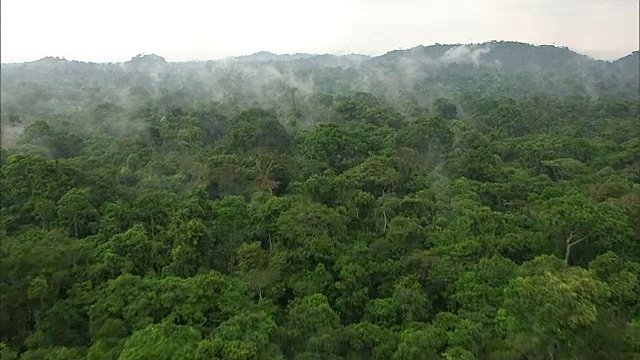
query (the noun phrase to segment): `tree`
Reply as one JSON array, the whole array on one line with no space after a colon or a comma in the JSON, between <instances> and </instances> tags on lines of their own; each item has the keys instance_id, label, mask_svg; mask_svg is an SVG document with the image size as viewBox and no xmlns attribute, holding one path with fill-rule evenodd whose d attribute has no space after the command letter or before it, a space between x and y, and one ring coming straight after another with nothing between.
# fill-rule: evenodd
<instances>
[{"instance_id":1,"label":"tree","mask_svg":"<svg viewBox=\"0 0 640 360\"><path fill-rule=\"evenodd\" d=\"M328 352L326 355L332 354L335 341L336 331L340 328L339 317L330 306L326 297L321 294L315 294L297 299L289 306L284 333L290 345L285 351L286 354L316 353L319 355Z\"/></svg>"},{"instance_id":2,"label":"tree","mask_svg":"<svg viewBox=\"0 0 640 360\"><path fill-rule=\"evenodd\" d=\"M263 300L263 294L267 291L269 287L273 285L279 274L277 269L273 269L269 267L268 258L268 253L261 248L260 242L255 242L251 243L245 243L239 246L236 255L238 264L237 269L246 281L253 286L260 300Z\"/></svg>"},{"instance_id":3,"label":"tree","mask_svg":"<svg viewBox=\"0 0 640 360\"><path fill-rule=\"evenodd\" d=\"M402 332L399 337L399 343L397 349L393 355L392 359L396 360L404 359L415 360L427 358L437 359L446 343L446 333L432 326L426 326L428 327L413 329L407 329Z\"/></svg>"},{"instance_id":4,"label":"tree","mask_svg":"<svg viewBox=\"0 0 640 360\"><path fill-rule=\"evenodd\" d=\"M125 343L123 350L118 359L122 360L133 359L164 359L168 360L187 359L195 359L194 353L198 342L201 338L200 332L188 327L164 323L157 325L151 325L141 330L136 331Z\"/></svg>"},{"instance_id":5,"label":"tree","mask_svg":"<svg viewBox=\"0 0 640 360\"><path fill-rule=\"evenodd\" d=\"M284 158L275 154L263 153L255 155L255 186L260 190L268 191L272 196L275 190L283 188L281 180L285 180L285 169L283 163L285 160Z\"/></svg>"},{"instance_id":6,"label":"tree","mask_svg":"<svg viewBox=\"0 0 640 360\"><path fill-rule=\"evenodd\" d=\"M365 307L369 301L370 283L369 274L365 268L357 264L350 264L342 267L337 281L334 285L340 295L337 299L335 305L341 316L344 319L349 323L355 323L360 321L364 313Z\"/></svg>"},{"instance_id":7,"label":"tree","mask_svg":"<svg viewBox=\"0 0 640 360\"><path fill-rule=\"evenodd\" d=\"M367 322L362 322L346 326L342 332L344 347L341 352L345 358L354 359L374 359L378 360L391 358L393 352L397 347L397 337L396 333L382 326L378 326Z\"/></svg>"},{"instance_id":8,"label":"tree","mask_svg":"<svg viewBox=\"0 0 640 360\"><path fill-rule=\"evenodd\" d=\"M168 246L149 237L143 226L138 224L129 229L125 233L116 235L110 239L106 246L105 250L122 257L127 263L133 274L142 276L148 273L153 272L157 273L161 271L162 267L169 262L169 255Z\"/></svg>"},{"instance_id":9,"label":"tree","mask_svg":"<svg viewBox=\"0 0 640 360\"><path fill-rule=\"evenodd\" d=\"M424 290L418 282L416 276L405 276L399 280L394 288L393 299L399 304L404 316L405 323L406 322L425 320L431 309L430 303L427 295Z\"/></svg>"},{"instance_id":10,"label":"tree","mask_svg":"<svg viewBox=\"0 0 640 360\"><path fill-rule=\"evenodd\" d=\"M588 334L593 331L601 313L599 309L608 300L610 293L609 287L586 270L575 267L569 267L561 260L552 256L540 256L530 262L523 264L520 275L509 282L505 290L504 301L498 313L498 321L502 324L510 346L516 354L522 355L531 354L546 354L547 359L575 356L589 352Z\"/></svg>"},{"instance_id":11,"label":"tree","mask_svg":"<svg viewBox=\"0 0 640 360\"><path fill-rule=\"evenodd\" d=\"M606 248L616 251L621 248L632 249L625 244L630 240L631 230L621 209L610 202L598 202L577 191L570 191L561 196L551 198L543 203L540 214L541 226L545 228L544 232L555 242L557 255L561 256L569 263L584 264Z\"/></svg>"},{"instance_id":12,"label":"tree","mask_svg":"<svg viewBox=\"0 0 640 360\"><path fill-rule=\"evenodd\" d=\"M284 126L270 113L260 109L248 109L240 112L233 124L226 139L226 147L231 152L248 152L254 149L258 149L277 152L278 153L287 153L291 142L291 138Z\"/></svg>"},{"instance_id":13,"label":"tree","mask_svg":"<svg viewBox=\"0 0 640 360\"><path fill-rule=\"evenodd\" d=\"M273 343L273 337L277 328L276 324L270 316L264 312L259 313L242 313L234 316L222 324L216 329L215 336L210 340L203 340L198 346L196 354L196 359L208 359L215 358L240 360L281 359L280 349Z\"/></svg>"},{"instance_id":14,"label":"tree","mask_svg":"<svg viewBox=\"0 0 640 360\"><path fill-rule=\"evenodd\" d=\"M276 222L278 238L283 240L283 244L291 252L293 269L297 271L309 268L310 264L322 263L327 267L331 265L336 255L337 245L343 238L346 231L346 220L343 214L339 211L317 203L296 202L292 207L282 212Z\"/></svg>"},{"instance_id":15,"label":"tree","mask_svg":"<svg viewBox=\"0 0 640 360\"><path fill-rule=\"evenodd\" d=\"M60 198L58 202L58 215L61 220L70 230L71 234L77 238L90 234L92 231L98 216L95 208L92 204L90 189L86 188L73 188Z\"/></svg>"},{"instance_id":16,"label":"tree","mask_svg":"<svg viewBox=\"0 0 640 360\"><path fill-rule=\"evenodd\" d=\"M352 134L346 129L336 124L330 123L328 124L320 124L314 130L306 133L302 141L301 150L303 155L310 159L324 162L337 172L341 172L349 168L366 156L363 139Z\"/></svg>"},{"instance_id":17,"label":"tree","mask_svg":"<svg viewBox=\"0 0 640 360\"><path fill-rule=\"evenodd\" d=\"M433 103L433 111L436 117L440 117L445 120L450 120L454 119L458 117L457 109L456 105L451 102L445 98L437 98Z\"/></svg>"},{"instance_id":18,"label":"tree","mask_svg":"<svg viewBox=\"0 0 640 360\"><path fill-rule=\"evenodd\" d=\"M251 242L251 235L253 232L251 225L251 215L248 210L248 207L243 198L236 196L229 196L213 204L213 212L215 219L211 225L210 229L211 239L205 258L207 263L214 268L221 271L231 271L233 268L233 255L239 246L244 242Z\"/></svg>"},{"instance_id":19,"label":"tree","mask_svg":"<svg viewBox=\"0 0 640 360\"><path fill-rule=\"evenodd\" d=\"M367 159L362 163L350 169L344 173L344 176L365 191L369 192L379 198L385 194L392 193L400 180L399 173L394 169L393 165L389 159L378 157L373 157Z\"/></svg>"}]
</instances>

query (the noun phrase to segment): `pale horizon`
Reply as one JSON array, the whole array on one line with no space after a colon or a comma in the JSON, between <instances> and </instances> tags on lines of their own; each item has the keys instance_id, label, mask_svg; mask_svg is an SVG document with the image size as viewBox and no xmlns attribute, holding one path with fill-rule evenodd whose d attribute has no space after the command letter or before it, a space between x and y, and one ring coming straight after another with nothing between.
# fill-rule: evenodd
<instances>
[{"instance_id":1,"label":"pale horizon","mask_svg":"<svg viewBox=\"0 0 640 360\"><path fill-rule=\"evenodd\" d=\"M170 61L215 60L265 51L277 54L359 54L376 56L398 49L407 49L422 45L483 43L494 40L566 47L576 52L601 60L616 60L639 49L639 2L635 0L566 0L561 3L550 0L469 0L439 1L398 0L394 1L332 0L304 4L293 0L262 1L244 0L231 3L190 1L133 1L116 0L106 3L72 0L53 2L41 0L2 0L1 5L1 63L11 63L33 61L49 56L87 62L124 62L139 54L156 54Z\"/></svg>"}]
</instances>

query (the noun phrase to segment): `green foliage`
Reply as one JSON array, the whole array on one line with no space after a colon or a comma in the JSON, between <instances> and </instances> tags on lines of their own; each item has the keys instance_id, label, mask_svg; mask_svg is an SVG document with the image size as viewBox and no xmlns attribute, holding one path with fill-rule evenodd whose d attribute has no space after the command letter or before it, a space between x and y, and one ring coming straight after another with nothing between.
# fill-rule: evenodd
<instances>
[{"instance_id":1,"label":"green foliage","mask_svg":"<svg viewBox=\"0 0 640 360\"><path fill-rule=\"evenodd\" d=\"M187 327L170 324L162 324L158 325L151 325L143 329L134 332L130 338L125 342L124 347L118 359L122 360L131 359L161 359L165 360L180 359L194 359L194 349L201 337L199 333L193 329Z\"/></svg>"},{"instance_id":2,"label":"green foliage","mask_svg":"<svg viewBox=\"0 0 640 360\"><path fill-rule=\"evenodd\" d=\"M433 104L433 110L436 116L441 118L445 120L450 120L454 119L458 117L458 113L456 105L452 103L448 100L444 98L437 98Z\"/></svg>"},{"instance_id":3,"label":"green foliage","mask_svg":"<svg viewBox=\"0 0 640 360\"><path fill-rule=\"evenodd\" d=\"M503 324L510 339L511 346L518 352L523 354L547 351L551 354L559 353L563 356L575 356L583 352L587 334L594 329L600 314L599 310L606 302L611 294L607 284L596 279L587 270L574 267L570 268L559 259L549 256L541 256L523 265L521 275L513 279L506 288L503 306L498 313L498 321Z\"/></svg>"},{"instance_id":4,"label":"green foliage","mask_svg":"<svg viewBox=\"0 0 640 360\"><path fill-rule=\"evenodd\" d=\"M596 62L561 48L494 41L490 48L473 67L450 59L451 44L393 52L374 58L318 56L287 61L256 62L252 57L229 62L169 63L156 56L139 56L124 64L86 64L51 58L29 64L2 64L2 147L0 155L0 353L1 359L310 359L319 360L448 359L637 359L640 355L640 151L637 88L637 54L613 63Z\"/></svg>"}]
</instances>

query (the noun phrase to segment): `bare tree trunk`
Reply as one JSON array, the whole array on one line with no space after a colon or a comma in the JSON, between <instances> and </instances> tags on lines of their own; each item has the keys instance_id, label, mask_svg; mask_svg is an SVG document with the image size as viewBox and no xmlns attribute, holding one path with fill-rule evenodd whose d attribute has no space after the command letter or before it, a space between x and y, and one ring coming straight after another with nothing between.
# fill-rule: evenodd
<instances>
[{"instance_id":1,"label":"bare tree trunk","mask_svg":"<svg viewBox=\"0 0 640 360\"><path fill-rule=\"evenodd\" d=\"M585 236L576 240L572 240L575 236L576 235L572 232L569 236L566 241L565 261L568 265L570 254L571 248L584 240L589 236L587 235Z\"/></svg>"},{"instance_id":2,"label":"bare tree trunk","mask_svg":"<svg viewBox=\"0 0 640 360\"><path fill-rule=\"evenodd\" d=\"M384 220L383 231L386 231L387 223L387 217L386 210L384 202L384 200L386 193L385 189L383 187L381 199L382 199L382 208Z\"/></svg>"},{"instance_id":3,"label":"bare tree trunk","mask_svg":"<svg viewBox=\"0 0 640 360\"><path fill-rule=\"evenodd\" d=\"M549 350L549 360L555 360L556 358L556 354L558 346L558 344L556 343L554 343L550 345Z\"/></svg>"},{"instance_id":4,"label":"bare tree trunk","mask_svg":"<svg viewBox=\"0 0 640 360\"><path fill-rule=\"evenodd\" d=\"M32 312L33 314L36 327L37 329L39 325L39 311L36 309L32 309Z\"/></svg>"},{"instance_id":5,"label":"bare tree trunk","mask_svg":"<svg viewBox=\"0 0 640 360\"><path fill-rule=\"evenodd\" d=\"M387 218L386 211L383 207L383 214L384 220L383 231L386 231L387 223Z\"/></svg>"}]
</instances>

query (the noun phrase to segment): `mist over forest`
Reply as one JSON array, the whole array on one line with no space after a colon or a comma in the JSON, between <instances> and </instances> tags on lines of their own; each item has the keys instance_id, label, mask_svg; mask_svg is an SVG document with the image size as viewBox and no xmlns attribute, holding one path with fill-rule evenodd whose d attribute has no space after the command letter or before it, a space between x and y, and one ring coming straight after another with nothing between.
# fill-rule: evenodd
<instances>
[{"instance_id":1,"label":"mist over forest","mask_svg":"<svg viewBox=\"0 0 640 360\"><path fill-rule=\"evenodd\" d=\"M600 61L563 47L499 41L477 44L439 44L391 51L381 56L259 52L251 55L206 61L169 62L157 54L138 55L123 63L91 63L48 57L31 62L0 65L0 359L59 360L93 359L358 360L484 360L640 360L640 51L613 61Z\"/></svg>"},{"instance_id":2,"label":"mist over forest","mask_svg":"<svg viewBox=\"0 0 640 360\"><path fill-rule=\"evenodd\" d=\"M90 129L107 125L101 121L88 121L87 113L106 106L115 106L122 110L121 114L129 113L152 101L157 106L187 106L214 102L243 108L257 107L272 111L285 123L294 119L304 127L326 118L327 106L323 106L322 97L366 92L400 113L411 115L417 109L428 109L437 97L447 98L465 111L463 102L471 96L506 96L517 98L535 94L561 96L578 95L596 99L605 97L635 100L639 92L638 51L613 62L595 60L562 47L550 46L535 46L523 43L498 41L479 44L433 45L393 51L381 56L349 55L342 56L301 54L277 55L266 52L214 61L168 62L158 55L139 55L124 63L86 63L50 57L28 63L2 64L1 73L2 78L0 103L3 117L18 116L22 125L30 123L36 119L64 117L68 120L78 117L82 120L72 126ZM3 121L3 139L6 144L12 142L21 127L13 122Z\"/></svg>"}]
</instances>

